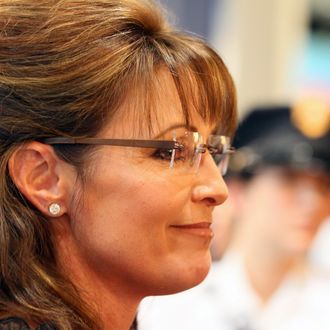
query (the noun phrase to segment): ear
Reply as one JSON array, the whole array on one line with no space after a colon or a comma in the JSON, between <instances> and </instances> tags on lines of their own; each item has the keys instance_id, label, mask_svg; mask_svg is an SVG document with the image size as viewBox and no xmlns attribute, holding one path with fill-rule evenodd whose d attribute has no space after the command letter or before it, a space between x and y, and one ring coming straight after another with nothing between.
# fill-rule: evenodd
<instances>
[{"instance_id":1,"label":"ear","mask_svg":"<svg viewBox=\"0 0 330 330\"><path fill-rule=\"evenodd\" d=\"M72 190L74 186L76 175L73 167L60 159L55 153L52 147L38 142L30 142L17 149L12 155L9 160L9 173L14 183L27 200L28 200L38 209L47 216L60 216L67 213ZM51 212L50 206L55 203L60 207L59 213Z\"/></svg>"}]
</instances>

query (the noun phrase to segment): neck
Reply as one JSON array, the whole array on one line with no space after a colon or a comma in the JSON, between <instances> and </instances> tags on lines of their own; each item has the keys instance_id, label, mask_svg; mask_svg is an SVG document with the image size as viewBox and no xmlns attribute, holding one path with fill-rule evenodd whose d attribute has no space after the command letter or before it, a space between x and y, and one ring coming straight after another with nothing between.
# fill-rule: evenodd
<instances>
[{"instance_id":1,"label":"neck","mask_svg":"<svg viewBox=\"0 0 330 330\"><path fill-rule=\"evenodd\" d=\"M252 286L262 302L265 303L268 301L278 288L290 270L293 266L294 261L289 258L285 259L286 258L281 259L269 257L266 253L262 253L256 254L247 253L244 257L245 266L248 277Z\"/></svg>"},{"instance_id":2,"label":"neck","mask_svg":"<svg viewBox=\"0 0 330 330\"><path fill-rule=\"evenodd\" d=\"M262 303L267 303L289 273L294 269L300 265L304 258L303 256L289 255L285 253L275 253L272 248L267 248L266 244L258 244L258 239L254 237L251 241L248 241L246 238L237 240L232 244L231 248L240 254L243 258L244 265L248 279L252 288L259 298Z\"/></svg>"},{"instance_id":3,"label":"neck","mask_svg":"<svg viewBox=\"0 0 330 330\"><path fill-rule=\"evenodd\" d=\"M82 299L96 314L101 323L101 328L107 330L126 330L130 329L136 315L138 305L143 296L136 290L121 276L114 274L104 274L101 272L95 271L94 267L88 263L82 255L74 241L71 237L62 231L60 235L55 235L55 245L57 248L57 258L60 269L62 269L65 276L77 287Z\"/></svg>"},{"instance_id":4,"label":"neck","mask_svg":"<svg viewBox=\"0 0 330 330\"><path fill-rule=\"evenodd\" d=\"M106 283L105 283L96 276L84 276L84 279L80 278L79 281L79 287L84 288L84 298L86 302L93 301L94 303L94 308L102 323L102 329L108 330L112 330L116 329L121 330L128 330L132 324L136 314L138 305L141 299L134 295L126 289L123 289L124 285L118 281L111 279L111 287Z\"/></svg>"}]
</instances>

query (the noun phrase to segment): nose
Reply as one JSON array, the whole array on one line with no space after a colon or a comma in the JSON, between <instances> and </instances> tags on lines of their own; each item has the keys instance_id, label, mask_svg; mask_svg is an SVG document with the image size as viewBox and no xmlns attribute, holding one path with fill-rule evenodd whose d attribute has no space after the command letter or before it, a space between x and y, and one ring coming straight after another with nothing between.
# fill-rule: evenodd
<instances>
[{"instance_id":1,"label":"nose","mask_svg":"<svg viewBox=\"0 0 330 330\"><path fill-rule=\"evenodd\" d=\"M196 203L202 203L208 206L214 206L222 204L226 200L228 196L228 191L226 183L224 181L219 169L216 165L209 153L203 155L203 158L200 164L196 179L196 183L193 188L192 197L192 201Z\"/></svg>"}]
</instances>

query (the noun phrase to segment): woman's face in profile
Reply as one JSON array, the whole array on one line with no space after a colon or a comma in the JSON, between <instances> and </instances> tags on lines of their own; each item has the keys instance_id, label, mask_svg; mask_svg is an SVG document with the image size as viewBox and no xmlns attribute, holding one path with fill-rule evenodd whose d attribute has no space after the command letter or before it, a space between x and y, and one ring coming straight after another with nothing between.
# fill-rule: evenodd
<instances>
[{"instance_id":1,"label":"woman's face in profile","mask_svg":"<svg viewBox=\"0 0 330 330\"><path fill-rule=\"evenodd\" d=\"M212 218L213 207L227 199L227 190L219 171L210 155L204 153L198 172L180 170L180 159L175 160L174 168L170 168L168 158L153 149L102 146L93 153L90 162L91 171L90 176L82 187L82 195L75 215L72 220L72 233L82 256L95 273L106 282L130 285L143 294L171 293L186 289L199 283L207 274L210 264L209 246L212 234L209 228ZM164 74L163 87L157 108L160 129L155 133L163 140L173 139L173 130L178 137L187 129L183 128L169 129L175 125L184 123L179 100L174 84L168 75ZM128 116L123 121L119 114L98 136L104 138L155 138L148 136L133 136L135 122ZM196 114L193 124L206 140L213 127L206 125Z\"/></svg>"}]
</instances>

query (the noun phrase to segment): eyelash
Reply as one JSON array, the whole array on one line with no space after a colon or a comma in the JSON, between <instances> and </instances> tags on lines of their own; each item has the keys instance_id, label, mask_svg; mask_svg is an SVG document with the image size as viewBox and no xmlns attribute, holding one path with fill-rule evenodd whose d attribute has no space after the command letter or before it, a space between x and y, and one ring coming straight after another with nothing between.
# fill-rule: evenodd
<instances>
[{"instance_id":1,"label":"eyelash","mask_svg":"<svg viewBox=\"0 0 330 330\"><path fill-rule=\"evenodd\" d=\"M172 157L173 149L157 149L153 154L152 156L160 160L170 161ZM180 156L180 152L181 151L177 150L175 156L174 161L184 161L186 157Z\"/></svg>"}]
</instances>

